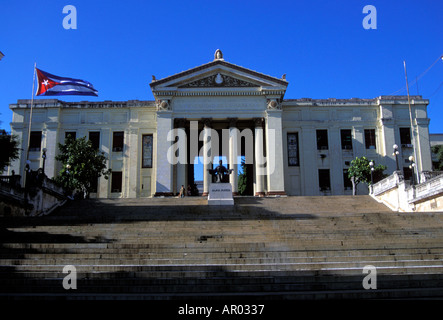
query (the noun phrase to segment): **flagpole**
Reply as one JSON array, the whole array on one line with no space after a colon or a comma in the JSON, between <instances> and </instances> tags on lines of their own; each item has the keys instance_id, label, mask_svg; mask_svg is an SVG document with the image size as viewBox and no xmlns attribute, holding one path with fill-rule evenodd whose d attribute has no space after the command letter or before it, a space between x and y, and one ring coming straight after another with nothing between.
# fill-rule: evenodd
<instances>
[{"instance_id":1,"label":"flagpole","mask_svg":"<svg viewBox=\"0 0 443 320\"><path fill-rule=\"evenodd\" d=\"M407 73L405 59L404 61L404 67L405 75L407 90L408 101L410 122L412 133L413 150L414 154L414 160L416 167L415 172L416 176L416 180L419 184L420 182L420 177L418 167L418 162L416 148L416 137L415 130L413 124L411 107L409 89Z\"/></svg>"},{"instance_id":2,"label":"flagpole","mask_svg":"<svg viewBox=\"0 0 443 320\"><path fill-rule=\"evenodd\" d=\"M29 160L29 154L30 142L31 128L33 111L34 95L35 84L36 66L36 61L34 65L33 82L32 89L30 113L28 128L27 150L27 152L26 160Z\"/></svg>"}]
</instances>

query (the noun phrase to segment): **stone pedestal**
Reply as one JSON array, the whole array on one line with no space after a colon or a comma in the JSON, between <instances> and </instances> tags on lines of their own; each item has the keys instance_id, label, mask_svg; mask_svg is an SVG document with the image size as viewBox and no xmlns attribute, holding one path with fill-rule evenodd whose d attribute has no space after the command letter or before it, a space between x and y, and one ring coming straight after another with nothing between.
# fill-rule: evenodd
<instances>
[{"instance_id":1,"label":"stone pedestal","mask_svg":"<svg viewBox=\"0 0 443 320\"><path fill-rule=\"evenodd\" d=\"M211 183L209 187L208 204L209 205L234 205L234 202L232 194L232 185L229 183Z\"/></svg>"}]
</instances>

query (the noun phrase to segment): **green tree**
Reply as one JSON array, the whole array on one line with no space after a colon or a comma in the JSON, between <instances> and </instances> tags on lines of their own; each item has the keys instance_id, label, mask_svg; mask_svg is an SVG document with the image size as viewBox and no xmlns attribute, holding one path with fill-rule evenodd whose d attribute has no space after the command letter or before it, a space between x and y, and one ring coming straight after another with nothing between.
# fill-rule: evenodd
<instances>
[{"instance_id":1,"label":"green tree","mask_svg":"<svg viewBox=\"0 0 443 320\"><path fill-rule=\"evenodd\" d=\"M54 158L62 163L62 168L55 180L59 183L66 189L70 191L79 190L83 193L84 198L88 198L94 184L102 174L107 180L111 172L111 169L106 170L106 158L102 152L100 152L92 147L92 143L84 137L77 139L68 136L64 145L59 143L58 145L60 154Z\"/></svg>"},{"instance_id":2,"label":"green tree","mask_svg":"<svg viewBox=\"0 0 443 320\"><path fill-rule=\"evenodd\" d=\"M353 195L357 195L357 188L358 184L362 182L371 185L371 173L370 160L363 156L359 158L357 157L351 161L351 164L348 170L348 176L352 183L353 187ZM386 166L380 164L375 166L374 165L373 178L374 183L375 183L381 180L387 176L383 172L386 168Z\"/></svg>"},{"instance_id":3,"label":"green tree","mask_svg":"<svg viewBox=\"0 0 443 320\"><path fill-rule=\"evenodd\" d=\"M245 159L243 158L242 157L241 163L242 173L239 175L238 180L238 191L239 195L246 195L247 191L247 167L245 163Z\"/></svg>"},{"instance_id":4,"label":"green tree","mask_svg":"<svg viewBox=\"0 0 443 320\"><path fill-rule=\"evenodd\" d=\"M434 170L441 171L443 170L443 145L436 145L431 148L432 153L435 154L436 154L438 162L434 162Z\"/></svg>"},{"instance_id":5,"label":"green tree","mask_svg":"<svg viewBox=\"0 0 443 320\"><path fill-rule=\"evenodd\" d=\"M18 159L20 150L19 147L19 143L16 136L9 134L3 129L1 129L0 132L0 174L2 173L5 167L10 165L12 161Z\"/></svg>"}]
</instances>

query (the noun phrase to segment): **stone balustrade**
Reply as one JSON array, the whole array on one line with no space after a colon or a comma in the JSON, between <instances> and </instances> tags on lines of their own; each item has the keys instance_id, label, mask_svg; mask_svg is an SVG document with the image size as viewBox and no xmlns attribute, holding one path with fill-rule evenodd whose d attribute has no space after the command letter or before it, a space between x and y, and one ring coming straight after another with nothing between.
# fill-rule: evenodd
<instances>
[{"instance_id":1,"label":"stone balustrade","mask_svg":"<svg viewBox=\"0 0 443 320\"><path fill-rule=\"evenodd\" d=\"M443 172L438 171L434 172L421 172L421 184L411 186L408 181L404 179L400 171L396 171L390 176L373 185L370 193L373 198L389 207L395 211L409 212L416 211L435 211L443 209Z\"/></svg>"}]
</instances>

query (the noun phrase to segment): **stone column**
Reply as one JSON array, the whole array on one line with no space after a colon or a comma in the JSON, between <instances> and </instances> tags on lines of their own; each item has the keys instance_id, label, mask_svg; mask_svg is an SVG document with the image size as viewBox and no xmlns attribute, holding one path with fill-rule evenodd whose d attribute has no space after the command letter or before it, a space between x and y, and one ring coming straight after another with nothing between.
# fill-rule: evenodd
<instances>
[{"instance_id":1,"label":"stone column","mask_svg":"<svg viewBox=\"0 0 443 320\"><path fill-rule=\"evenodd\" d=\"M255 196L259 196L261 197L265 195L264 190L264 180L265 168L264 166L265 162L265 158L263 154L264 149L263 146L263 118L254 118L255 128L255 170Z\"/></svg>"},{"instance_id":2,"label":"stone column","mask_svg":"<svg viewBox=\"0 0 443 320\"><path fill-rule=\"evenodd\" d=\"M203 196L208 196L209 190L209 186L212 181L212 177L208 171L208 169L212 169L212 157L211 140L210 142L211 136L211 119L203 119L204 124L203 135L204 138L203 143L203 161L204 165L203 179L204 179L203 184L204 189L203 190Z\"/></svg>"},{"instance_id":3,"label":"stone column","mask_svg":"<svg viewBox=\"0 0 443 320\"><path fill-rule=\"evenodd\" d=\"M266 121L266 134L267 162L266 166L267 172L267 183L268 195L285 195L284 180L283 142L282 131L282 109L268 109L266 113L267 114Z\"/></svg>"},{"instance_id":4,"label":"stone column","mask_svg":"<svg viewBox=\"0 0 443 320\"><path fill-rule=\"evenodd\" d=\"M176 165L176 191L179 192L182 184L187 190L186 171L186 163L182 163L179 161ZM185 141L178 141L179 149L179 154L177 155L179 159L183 159L181 158L187 159L187 142ZM186 119L182 118L183 119L176 119L176 128L184 131L185 129ZM178 139L183 138L182 136L179 136Z\"/></svg>"},{"instance_id":5,"label":"stone column","mask_svg":"<svg viewBox=\"0 0 443 320\"><path fill-rule=\"evenodd\" d=\"M238 130L236 126L237 122L237 118L229 118L229 161L230 169L233 169L233 172L229 175L233 196L238 195L238 137Z\"/></svg>"},{"instance_id":6,"label":"stone column","mask_svg":"<svg viewBox=\"0 0 443 320\"><path fill-rule=\"evenodd\" d=\"M171 146L171 142L167 139L169 132L173 129L172 112L168 111L159 111L157 114L157 123L156 148L155 152L156 156L156 189L155 196L168 196L172 195L173 179L173 168L168 158L168 151Z\"/></svg>"}]
</instances>

